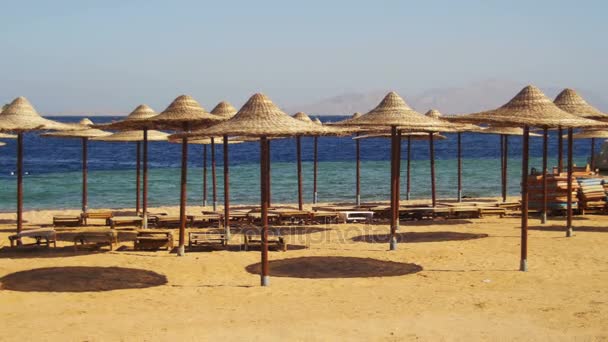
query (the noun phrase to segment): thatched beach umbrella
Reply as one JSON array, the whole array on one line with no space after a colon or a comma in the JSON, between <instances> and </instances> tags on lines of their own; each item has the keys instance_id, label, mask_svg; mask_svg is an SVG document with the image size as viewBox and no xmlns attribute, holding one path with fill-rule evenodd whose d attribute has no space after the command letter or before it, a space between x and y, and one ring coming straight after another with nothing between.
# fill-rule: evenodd
<instances>
[{"instance_id":1,"label":"thatched beach umbrella","mask_svg":"<svg viewBox=\"0 0 608 342\"><path fill-rule=\"evenodd\" d=\"M401 140L401 131L427 132L429 136L431 159L434 153L433 133L452 129L453 125L451 123L436 119L427 117L415 111L409 107L401 97L394 92L389 92L376 108L356 119L352 119L342 125L351 126L370 127L376 129L390 129L392 138L391 151L391 218L390 249L395 251L397 242L396 239L396 232L399 222L399 187ZM431 178L432 176L432 192L435 194L434 167L432 167Z\"/></svg>"},{"instance_id":2,"label":"thatched beach umbrella","mask_svg":"<svg viewBox=\"0 0 608 342\"><path fill-rule=\"evenodd\" d=\"M554 103L561 109L576 116L603 121L608 121L608 114L602 112L589 104L577 93L572 89L566 88L555 98ZM590 162L592 170L595 170L595 137L591 137L591 157ZM580 138L580 135L575 134L573 138ZM560 133L560 140L562 136Z\"/></svg>"},{"instance_id":3,"label":"thatched beach umbrella","mask_svg":"<svg viewBox=\"0 0 608 342\"><path fill-rule=\"evenodd\" d=\"M221 101L212 109L210 113L213 114L226 118L228 118L232 117L237 113L237 109L230 104L229 102L225 101Z\"/></svg>"},{"instance_id":4,"label":"thatched beach umbrella","mask_svg":"<svg viewBox=\"0 0 608 342\"><path fill-rule=\"evenodd\" d=\"M268 252L268 166L269 161L268 142L268 137L292 137L302 135L323 135L341 131L318 126L317 124L303 122L295 119L282 112L269 98L261 94L254 94L242 107L235 116L227 121L202 130L195 131L190 133L173 135L179 138L224 136L255 137L260 139L260 165L261 199L262 237L261 259L262 257L261 280L262 287L269 285Z\"/></svg>"},{"instance_id":5,"label":"thatched beach umbrella","mask_svg":"<svg viewBox=\"0 0 608 342\"><path fill-rule=\"evenodd\" d=\"M18 97L9 104L0 114L0 132L12 132L17 134L17 232L21 232L23 220L22 218L23 210L23 139L24 133L32 131L49 130L67 130L74 129L72 125L65 124L43 118L36 111L29 101L24 97Z\"/></svg>"},{"instance_id":6,"label":"thatched beach umbrella","mask_svg":"<svg viewBox=\"0 0 608 342\"><path fill-rule=\"evenodd\" d=\"M136 213L140 213L140 193L142 200L142 215L147 212L147 191L148 187L147 148L147 143L151 141L167 141L169 134L154 130L146 130L145 132L140 130L124 130L109 135L90 139L95 141L114 142L136 142ZM145 141L143 152L143 171L143 193L140 188L140 177L141 143ZM144 224L147 219L147 215L144 215Z\"/></svg>"},{"instance_id":7,"label":"thatched beach umbrella","mask_svg":"<svg viewBox=\"0 0 608 342\"><path fill-rule=\"evenodd\" d=\"M111 135L112 133L92 128L87 128L93 123L88 119L84 119L79 122L80 127L88 127L84 129L64 131L57 131L43 134L40 136L73 139L80 139L82 147L82 212L86 213L88 209L88 191L87 185L88 167L87 163L88 159L88 141L92 138L103 137Z\"/></svg>"},{"instance_id":8,"label":"thatched beach umbrella","mask_svg":"<svg viewBox=\"0 0 608 342\"><path fill-rule=\"evenodd\" d=\"M144 228L147 228L148 222L147 223L148 183L148 146L149 136L148 132L151 125L146 120L157 115L155 111L145 104L141 104L134 109L125 119L107 124L97 125L93 125L93 127L105 129L124 131L128 131L127 135L114 135L114 137L119 139L124 138L130 139L134 136L137 137L137 133L133 132L135 130L142 130L142 140L127 140L137 142L137 164L136 168L137 178L136 193L137 191L136 210L139 213L140 204L139 200L140 188L139 176L140 174L140 152L143 143L143 154L142 158L143 172L142 210L143 224ZM165 136L162 140L166 140Z\"/></svg>"},{"instance_id":9,"label":"thatched beach umbrella","mask_svg":"<svg viewBox=\"0 0 608 342\"><path fill-rule=\"evenodd\" d=\"M181 95L174 100L165 110L158 115L146 120L151 123L157 129L163 129L180 130L183 132L188 132L192 129L205 127L212 124L226 120L219 116L208 113L196 100L189 96L185 95ZM183 136L182 141L181 183L180 190L180 224L179 237L178 256L185 256L185 238L187 190L187 166L188 144L188 136ZM229 211L229 195L227 192L225 200L225 210ZM225 222L228 226L228 217L226 217ZM227 234L230 234L228 229Z\"/></svg>"},{"instance_id":10,"label":"thatched beach umbrella","mask_svg":"<svg viewBox=\"0 0 608 342\"><path fill-rule=\"evenodd\" d=\"M462 122L488 124L498 126L520 127L524 128L522 159L522 193L521 205L522 209L521 236L521 250L520 271L527 271L527 240L528 218L528 160L530 127L539 127L544 129L561 127L568 128L569 136L572 136L572 128L579 127L601 127L607 125L600 122L575 116L560 109L537 88L533 86L526 86L514 98L504 105L494 110L459 116L457 121ZM571 236L572 232L572 180L571 139L569 139L568 184L568 201L567 236ZM544 188L546 193L546 177L543 177ZM546 169L542 173L546 175Z\"/></svg>"}]
</instances>

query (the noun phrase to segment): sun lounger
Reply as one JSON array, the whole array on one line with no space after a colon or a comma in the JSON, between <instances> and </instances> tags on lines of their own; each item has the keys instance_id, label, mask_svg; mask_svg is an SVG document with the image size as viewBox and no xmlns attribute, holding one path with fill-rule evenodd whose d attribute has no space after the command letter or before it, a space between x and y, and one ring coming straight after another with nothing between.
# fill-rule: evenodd
<instances>
[{"instance_id":1,"label":"sun lounger","mask_svg":"<svg viewBox=\"0 0 608 342\"><path fill-rule=\"evenodd\" d=\"M338 219L339 219L339 215L337 212L315 211L311 213L310 212L312 224L313 223L322 223L324 224L337 223Z\"/></svg>"},{"instance_id":2,"label":"sun lounger","mask_svg":"<svg viewBox=\"0 0 608 342\"><path fill-rule=\"evenodd\" d=\"M482 217L492 215L496 215L500 217L504 217L506 214L506 210L505 208L491 207L481 207L483 208L479 208L479 217Z\"/></svg>"},{"instance_id":3,"label":"sun lounger","mask_svg":"<svg viewBox=\"0 0 608 342\"><path fill-rule=\"evenodd\" d=\"M374 213L373 211L339 211L339 218L340 222L345 223L353 223L360 222L371 223L373 219Z\"/></svg>"},{"instance_id":4,"label":"sun lounger","mask_svg":"<svg viewBox=\"0 0 608 342\"><path fill-rule=\"evenodd\" d=\"M244 250L248 251L252 245L260 245L261 247L262 239L261 232L257 229L248 229L243 231L244 246ZM283 236L279 232L275 233L270 230L269 232L267 241L269 246L275 246L279 250L283 251L287 251L287 244Z\"/></svg>"},{"instance_id":5,"label":"sun lounger","mask_svg":"<svg viewBox=\"0 0 608 342\"><path fill-rule=\"evenodd\" d=\"M111 251L113 249L113 245L117 243L117 236L116 232L110 229L104 229L102 230L80 231L76 232L73 238L75 251L79 250L78 249L79 242L81 246L92 244L99 245L108 245Z\"/></svg>"},{"instance_id":6,"label":"sun lounger","mask_svg":"<svg viewBox=\"0 0 608 342\"><path fill-rule=\"evenodd\" d=\"M293 209L275 209L270 211L269 210L269 214L276 214L277 216L278 222L282 223L297 224L305 224L310 222L310 213L309 211Z\"/></svg>"},{"instance_id":7,"label":"sun lounger","mask_svg":"<svg viewBox=\"0 0 608 342\"><path fill-rule=\"evenodd\" d=\"M89 220L103 220L105 225L110 225L109 219L113 217L113 213L110 211L88 211L86 212L81 214L82 219L82 223L85 225L89 225Z\"/></svg>"},{"instance_id":8,"label":"sun lounger","mask_svg":"<svg viewBox=\"0 0 608 342\"><path fill-rule=\"evenodd\" d=\"M112 230L113 229L114 229L118 226L132 226L141 227L143 222L143 221L142 217L136 216L114 216L116 217L109 218L109 224Z\"/></svg>"},{"instance_id":9,"label":"sun lounger","mask_svg":"<svg viewBox=\"0 0 608 342\"><path fill-rule=\"evenodd\" d=\"M219 245L223 247L227 247L228 241L225 231L222 229L208 229L210 230L191 232L189 234L189 247L199 246L204 245Z\"/></svg>"},{"instance_id":10,"label":"sun lounger","mask_svg":"<svg viewBox=\"0 0 608 342\"><path fill-rule=\"evenodd\" d=\"M156 219L156 226L161 227L175 227L179 226L181 222L180 217L181 216L170 216L166 215L168 216L158 216ZM193 225L194 219L194 215L186 215L186 226L188 227L192 227Z\"/></svg>"},{"instance_id":11,"label":"sun lounger","mask_svg":"<svg viewBox=\"0 0 608 342\"><path fill-rule=\"evenodd\" d=\"M25 237L32 238L36 240L36 242L28 245L35 245L39 246L43 244L48 248L51 243L56 247L56 233L54 229L48 228L40 228L38 229L24 230L19 233L8 236L10 243L11 247L20 246L26 246L22 243L21 239Z\"/></svg>"},{"instance_id":12,"label":"sun lounger","mask_svg":"<svg viewBox=\"0 0 608 342\"><path fill-rule=\"evenodd\" d=\"M459 218L479 218L481 215L480 211L481 209L477 207L450 207L450 217ZM504 209L494 208L496 209L504 211Z\"/></svg>"},{"instance_id":13,"label":"sun lounger","mask_svg":"<svg viewBox=\"0 0 608 342\"><path fill-rule=\"evenodd\" d=\"M138 230L137 236L134 242L134 250L157 250L163 248L170 250L174 247L172 231L164 230Z\"/></svg>"},{"instance_id":14,"label":"sun lounger","mask_svg":"<svg viewBox=\"0 0 608 342\"><path fill-rule=\"evenodd\" d=\"M53 225L56 227L72 227L81 225L82 221L82 217L81 216L69 215L57 215L53 216Z\"/></svg>"}]
</instances>

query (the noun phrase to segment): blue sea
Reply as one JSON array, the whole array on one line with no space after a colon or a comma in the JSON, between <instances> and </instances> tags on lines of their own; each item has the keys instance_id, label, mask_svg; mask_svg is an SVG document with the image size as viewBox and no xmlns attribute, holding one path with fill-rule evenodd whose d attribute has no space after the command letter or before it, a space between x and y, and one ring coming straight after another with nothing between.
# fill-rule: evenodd
<instances>
[{"instance_id":1,"label":"blue sea","mask_svg":"<svg viewBox=\"0 0 608 342\"><path fill-rule=\"evenodd\" d=\"M40 137L37 133L28 133L24 140L24 209L48 209L81 208L81 140ZM89 208L127 208L135 206L135 171L136 143L89 142ZM320 137L319 144L318 197L320 202L333 201L355 201L355 142L349 137ZM463 138L463 196L500 196L500 138L495 135L464 133ZM165 142L151 142L149 148L149 206L174 205L179 204L179 189L181 154L181 145ZM259 203L259 143L252 142L229 146L231 201L235 204ZM361 153L362 201L389 200L390 140L378 138L361 140ZM272 140L271 147L272 173L272 198L275 203L297 203L297 189L295 139ZM457 181L456 138L455 134L446 134L447 140L436 141L436 167L437 191L440 198L455 198ZM8 144L0 149L0 211L14 211L16 207L16 178L13 174L16 168L16 140L0 139ZM427 141L412 141L412 198L430 198L429 150ZM188 203L202 205L203 145L190 145L188 161ZM509 137L509 195L518 195L521 170L521 137ZM312 202L313 158L313 138L302 138L305 202ZM590 140L575 140L575 164L582 165L587 162L590 152ZM531 138L531 167L541 169L542 138ZM218 187L218 202L223 202L222 147L217 145ZM556 165L557 149L556 132L551 132L549 148L549 166ZM406 144L404 140L402 168L402 198L405 197ZM82 117L50 117L62 122L78 122ZM93 117L95 124L120 119L116 117ZM208 199L211 204L211 171L209 167L208 176ZM323 121L338 121L345 117L319 117Z\"/></svg>"}]
</instances>

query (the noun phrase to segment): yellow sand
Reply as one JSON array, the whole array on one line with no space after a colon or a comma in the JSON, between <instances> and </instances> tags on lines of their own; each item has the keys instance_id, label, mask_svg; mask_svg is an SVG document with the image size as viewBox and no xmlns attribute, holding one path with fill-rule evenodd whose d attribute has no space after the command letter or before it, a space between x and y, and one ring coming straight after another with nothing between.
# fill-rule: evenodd
<instances>
[{"instance_id":1,"label":"yellow sand","mask_svg":"<svg viewBox=\"0 0 608 342\"><path fill-rule=\"evenodd\" d=\"M389 252L387 243L354 242L356 236L388 233L388 225L354 225L313 226L309 231L299 229L299 235L287 235L289 242L309 248L270 253L270 260L305 257L355 257L416 264L423 268L421 272L391 277L374 277L380 270L365 264L354 270L366 276L358 278L323 278L352 271L357 265L317 258L312 261L330 273L313 273L310 279L273 276L269 288L259 287L259 276L246 271L245 267L260 262L260 251L192 251L182 258L164 251L153 252L131 251L132 243L125 243L122 251L73 253L71 248L60 248L56 251L8 251L8 236L14 227L12 214L0 214L0 277L19 271L55 266L60 276L62 267L75 266L92 267L85 276L95 279L96 268L113 266L150 270L166 276L168 284L155 287L94 292L27 292L0 290L0 340L130 341L153 340L242 340L246 339L293 340L553 340L608 340L608 233L606 217L589 215L575 220L576 236L565 238L562 219L554 219L544 226L532 218L529 239L529 273L519 272L519 218L503 218L403 223L401 232L415 232L406 236L410 243L400 243L397 251ZM29 225L51 222L53 211L25 212ZM460 240L474 235L458 235L453 233L488 234L486 238ZM151 211L176 213L177 208L156 208ZM286 267L288 274L297 275L300 269ZM125 272L124 284L135 281ZM240 239L238 235L231 243L238 246Z\"/></svg>"}]
</instances>

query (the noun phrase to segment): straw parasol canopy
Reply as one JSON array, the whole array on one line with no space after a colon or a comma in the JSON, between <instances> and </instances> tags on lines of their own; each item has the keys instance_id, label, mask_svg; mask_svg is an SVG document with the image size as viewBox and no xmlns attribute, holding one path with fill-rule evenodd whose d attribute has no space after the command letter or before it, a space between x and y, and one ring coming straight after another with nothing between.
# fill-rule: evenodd
<instances>
[{"instance_id":1,"label":"straw parasol canopy","mask_svg":"<svg viewBox=\"0 0 608 342\"><path fill-rule=\"evenodd\" d=\"M604 130L594 130L588 129L590 130L584 130L577 133L573 134L573 138L576 139L592 139L596 138L601 139L608 139L608 131ZM562 136L567 138L567 135Z\"/></svg>"},{"instance_id":2,"label":"straw parasol canopy","mask_svg":"<svg viewBox=\"0 0 608 342\"><path fill-rule=\"evenodd\" d=\"M425 141L430 139L428 133L418 132L410 132L402 134L402 137L406 138L410 137L412 141L413 140L421 140ZM353 140L367 139L378 138L390 138L392 134L388 133L372 133L353 137ZM447 139L447 137L438 133L433 133L433 138L439 140L443 140Z\"/></svg>"},{"instance_id":3,"label":"straw parasol canopy","mask_svg":"<svg viewBox=\"0 0 608 342\"><path fill-rule=\"evenodd\" d=\"M0 133L0 138L5 139L15 139L18 137L15 135L3 133Z\"/></svg>"},{"instance_id":4,"label":"straw parasol canopy","mask_svg":"<svg viewBox=\"0 0 608 342\"><path fill-rule=\"evenodd\" d=\"M214 107L210 113L216 115L227 118L229 118L233 116L237 113L237 109L230 104L229 102L225 101L221 101Z\"/></svg>"},{"instance_id":5,"label":"straw parasol canopy","mask_svg":"<svg viewBox=\"0 0 608 342\"><path fill-rule=\"evenodd\" d=\"M450 130L450 132L474 132L478 130L479 128L478 126L470 124L462 124L452 123L453 127ZM431 109L424 114L427 117L444 121L448 122L450 121L445 120L443 116L438 110L434 109Z\"/></svg>"},{"instance_id":6,"label":"straw parasol canopy","mask_svg":"<svg viewBox=\"0 0 608 342\"><path fill-rule=\"evenodd\" d=\"M455 128L453 123L425 116L417 112L407 105L405 101L395 92L390 92L384 98L377 107L365 114L357 118L352 118L339 124L342 125L365 126L372 126L379 128L399 127L399 129L406 130L424 132L451 131Z\"/></svg>"},{"instance_id":7,"label":"straw parasol canopy","mask_svg":"<svg viewBox=\"0 0 608 342\"><path fill-rule=\"evenodd\" d=\"M46 119L40 116L28 100L24 97L18 97L9 104L0 114L0 131L10 132L14 132L18 133L23 132L39 130L71 130L75 129L73 125L66 124Z\"/></svg>"},{"instance_id":8,"label":"straw parasol canopy","mask_svg":"<svg viewBox=\"0 0 608 342\"><path fill-rule=\"evenodd\" d=\"M314 120L313 118L313 122L316 124L321 125L323 124L319 118L315 118Z\"/></svg>"},{"instance_id":9,"label":"straw parasol canopy","mask_svg":"<svg viewBox=\"0 0 608 342\"><path fill-rule=\"evenodd\" d=\"M608 125L604 123L579 117L562 110L543 94L541 90L534 86L529 85L523 88L517 95L504 105L496 109L482 112L465 115L448 117L447 119L453 122L472 123L486 123L495 126L525 126L554 128L563 127L567 128L588 127L603 127Z\"/></svg>"},{"instance_id":10,"label":"straw parasol canopy","mask_svg":"<svg viewBox=\"0 0 608 342\"><path fill-rule=\"evenodd\" d=\"M267 96L258 93L253 95L243 106L234 117L226 121L205 129L188 133L176 134L170 138L193 137L210 137L228 135L232 136L255 137L281 137L301 135L319 135L340 134L345 131L341 129L322 127L315 124L303 122L291 117L279 109Z\"/></svg>"},{"instance_id":11,"label":"straw parasol canopy","mask_svg":"<svg viewBox=\"0 0 608 342\"><path fill-rule=\"evenodd\" d=\"M608 120L608 114L602 112L590 105L577 93L572 89L566 88L554 99L554 104L563 110L574 115L585 118L599 120Z\"/></svg>"},{"instance_id":12,"label":"straw parasol canopy","mask_svg":"<svg viewBox=\"0 0 608 342\"><path fill-rule=\"evenodd\" d=\"M84 126L92 126L94 124L93 121L88 118L84 118L78 122L79 125Z\"/></svg>"},{"instance_id":13,"label":"straw parasol canopy","mask_svg":"<svg viewBox=\"0 0 608 342\"><path fill-rule=\"evenodd\" d=\"M88 119L82 119L77 125L88 128L76 130L67 130L57 131L41 134L41 136L48 137L73 138L90 138L105 137L111 135L112 133L97 129L88 127L94 123Z\"/></svg>"},{"instance_id":14,"label":"straw parasol canopy","mask_svg":"<svg viewBox=\"0 0 608 342\"><path fill-rule=\"evenodd\" d=\"M107 124L94 125L95 128L107 129L116 130L128 130L148 128L153 124L145 120L158 115L154 110L145 104L141 104L134 109L125 119Z\"/></svg>"},{"instance_id":15,"label":"straw parasol canopy","mask_svg":"<svg viewBox=\"0 0 608 342\"><path fill-rule=\"evenodd\" d=\"M519 136L523 136L524 132L522 128L514 127L503 127L499 126L499 127L490 126L488 127L480 127L476 130L470 131L476 133L489 134L504 135ZM542 136L541 134L529 133L530 136L538 137Z\"/></svg>"},{"instance_id":16,"label":"straw parasol canopy","mask_svg":"<svg viewBox=\"0 0 608 342\"><path fill-rule=\"evenodd\" d=\"M303 112L298 112L294 114L293 117L294 118L303 122L308 122L310 123L314 121L305 113Z\"/></svg>"},{"instance_id":17,"label":"straw parasol canopy","mask_svg":"<svg viewBox=\"0 0 608 342\"><path fill-rule=\"evenodd\" d=\"M132 130L130 131L122 131L105 136L101 137L91 139L97 141L114 142L140 142L144 140L144 135L143 131L137 130ZM160 131L152 130L148 130L148 141L167 141L169 134Z\"/></svg>"},{"instance_id":18,"label":"straw parasol canopy","mask_svg":"<svg viewBox=\"0 0 608 342\"><path fill-rule=\"evenodd\" d=\"M211 143L211 138L197 138L193 139L188 139L188 144L206 145L210 145ZM232 139L228 138L228 144L239 144L245 142L244 140L236 139ZM215 137L214 140L214 144L220 145L224 143L223 137ZM182 139L170 139L169 142L174 143L182 143Z\"/></svg>"},{"instance_id":19,"label":"straw parasol canopy","mask_svg":"<svg viewBox=\"0 0 608 342\"><path fill-rule=\"evenodd\" d=\"M158 115L145 120L154 123L154 127L158 129L183 129L185 125L190 125L190 127L199 127L223 121L226 119L217 115L209 114L193 97L186 95L180 95L162 112Z\"/></svg>"},{"instance_id":20,"label":"straw parasol canopy","mask_svg":"<svg viewBox=\"0 0 608 342\"><path fill-rule=\"evenodd\" d=\"M362 116L363 115L359 112L355 112L350 118L344 119L344 120L332 123L330 124L333 125L340 126L348 124L349 122Z\"/></svg>"}]
</instances>

